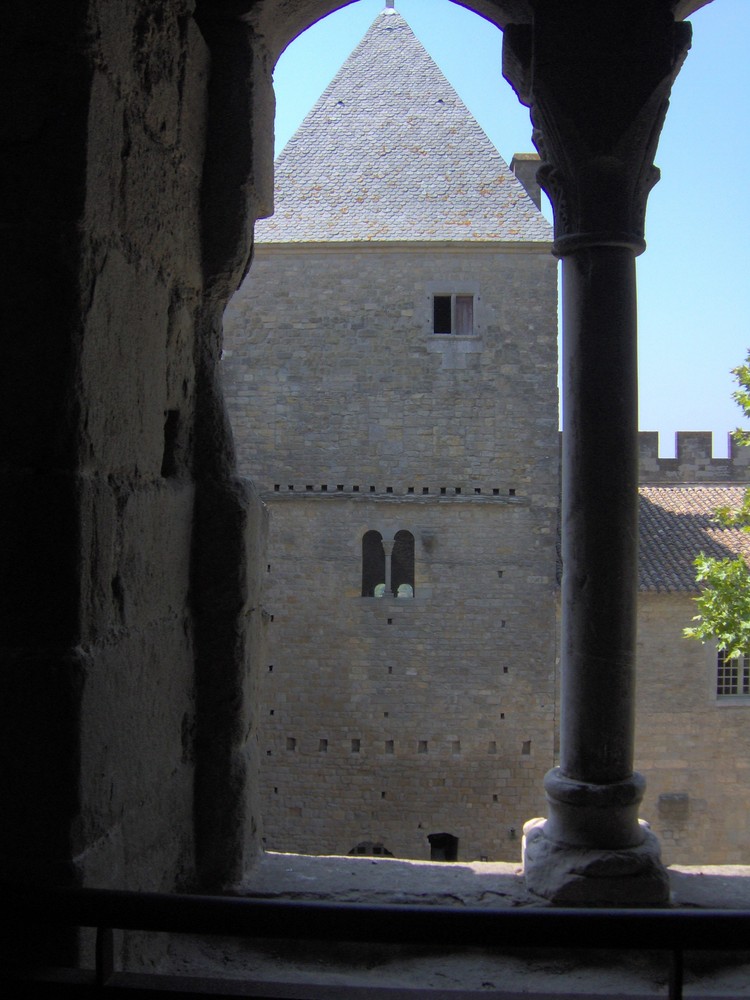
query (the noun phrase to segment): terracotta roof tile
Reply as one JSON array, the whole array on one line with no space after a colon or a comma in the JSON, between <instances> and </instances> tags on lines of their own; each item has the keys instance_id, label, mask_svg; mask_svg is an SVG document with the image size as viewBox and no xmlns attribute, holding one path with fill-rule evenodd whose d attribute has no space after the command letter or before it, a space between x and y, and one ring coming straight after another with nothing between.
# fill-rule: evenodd
<instances>
[{"instance_id":1,"label":"terracotta roof tile","mask_svg":"<svg viewBox=\"0 0 750 1000\"><path fill-rule=\"evenodd\" d=\"M744 487L729 485L668 485L664 486L642 486L639 491L640 545L639 590L650 592L697 592L693 562L699 552L719 558L735 558L742 554L750 564L750 535L737 529L723 528L713 522L713 514L718 506L740 507Z\"/></svg>"}]
</instances>

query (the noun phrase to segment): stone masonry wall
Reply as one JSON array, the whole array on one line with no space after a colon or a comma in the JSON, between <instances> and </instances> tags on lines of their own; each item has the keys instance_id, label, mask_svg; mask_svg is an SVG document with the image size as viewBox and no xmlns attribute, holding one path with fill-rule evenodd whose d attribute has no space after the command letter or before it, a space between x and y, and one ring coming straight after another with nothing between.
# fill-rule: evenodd
<instances>
[{"instance_id":1,"label":"stone masonry wall","mask_svg":"<svg viewBox=\"0 0 750 1000\"><path fill-rule=\"evenodd\" d=\"M683 638L682 631L695 613L690 594L639 594L638 619L636 741L636 766L645 776L648 784L640 815L650 822L661 842L664 862L686 864L745 864L750 856L750 818L746 807L750 765L750 699L716 699L716 653L711 647Z\"/></svg>"},{"instance_id":2,"label":"stone masonry wall","mask_svg":"<svg viewBox=\"0 0 750 1000\"><path fill-rule=\"evenodd\" d=\"M405 493L454 487L555 492L557 472L556 407L556 263L543 248L533 253L379 248L333 253L271 250L259 245L249 276L225 313L224 372L226 397L234 428L240 472L252 476L260 490L346 485ZM475 292L478 333L473 337L449 337L431 334L431 297L435 290Z\"/></svg>"},{"instance_id":3,"label":"stone masonry wall","mask_svg":"<svg viewBox=\"0 0 750 1000\"><path fill-rule=\"evenodd\" d=\"M263 675L261 748L266 846L276 850L315 853L346 853L362 841L380 842L397 857L430 858L427 834L447 832L459 838L459 858L518 860L522 822L543 809L543 775L552 764L555 723L555 513L518 499L404 498L305 495L271 499L266 605L274 620L269 627L269 661ZM387 537L404 528L415 536L415 595L413 599L361 597L361 537L373 527Z\"/></svg>"},{"instance_id":4,"label":"stone masonry wall","mask_svg":"<svg viewBox=\"0 0 750 1000\"><path fill-rule=\"evenodd\" d=\"M640 482L645 483L750 482L750 448L739 445L729 436L728 458L715 458L712 453L713 437L712 432L689 431L677 432L675 436L675 458L658 457L659 432L640 431L639 436L639 452Z\"/></svg>"},{"instance_id":5,"label":"stone masonry wall","mask_svg":"<svg viewBox=\"0 0 750 1000\"><path fill-rule=\"evenodd\" d=\"M36 5L14 11L4 29L4 67L16 79L13 183L7 202L13 213L13 251L8 256L6 322L17 333L2 395L7 417L3 447L3 643L2 730L14 749L8 770L2 856L12 876L134 888L173 889L192 869L192 645L189 582L194 493L191 475L196 311L202 294L199 201L203 152L206 51L187 0L170 0L160 5L124 0L116 4Z\"/></svg>"},{"instance_id":6,"label":"stone masonry wall","mask_svg":"<svg viewBox=\"0 0 750 1000\"><path fill-rule=\"evenodd\" d=\"M538 256L396 249L340 254L260 247L248 279L227 310L224 376L241 468L256 475L270 513L269 558L264 599L268 612L268 662L262 676L260 747L267 847L316 853L346 852L361 842L380 842L396 855L429 858L428 833L449 832L459 838L459 857L518 858L516 835L525 819L544 812L541 777L554 762L556 641L554 621L557 466L548 446L556 436L553 372L553 261ZM649 779L643 813L661 838L668 862L743 861L748 847L747 822L731 804L741 799L747 756L742 728L747 705L717 704L711 693L713 657L680 635L692 614L689 595L640 595L637 765ZM710 434L679 433L676 459L659 459L656 434L640 434L642 481L742 481L748 477L744 451L733 448L730 460L712 458ZM404 527L416 538L416 593L413 601L360 597L361 537L373 527L387 537ZM477 338L440 338L429 332L429 298L434 290L463 288L480 296Z\"/></svg>"},{"instance_id":7,"label":"stone masonry wall","mask_svg":"<svg viewBox=\"0 0 750 1000\"><path fill-rule=\"evenodd\" d=\"M265 842L268 849L344 854L363 842L379 843L399 857L430 858L430 833L450 833L459 839L459 858L519 859L522 821L543 809L543 775L554 762L556 650L554 624L557 514L556 263L543 249L529 252L419 246L347 248L343 252L259 246L248 278L225 313L224 381L241 470L255 479L270 510L265 602L268 623L268 661L262 679L260 744ZM414 599L361 597L362 535L372 528L388 538L404 528L416 538ZM432 333L432 294L467 292L475 295L475 330L469 338Z\"/></svg>"},{"instance_id":8,"label":"stone masonry wall","mask_svg":"<svg viewBox=\"0 0 750 1000\"><path fill-rule=\"evenodd\" d=\"M206 64L206 50L187 3L171 2L157 12L133 1L112 9L102 4L91 19L93 75L87 154L88 175L84 223L88 239L82 277L87 293L79 371L84 429L81 438L82 556L92 575L85 583L80 646L84 659L80 851L77 860L87 884L171 889L190 873L192 862L192 633L188 591L194 492L191 476L194 393L194 314L203 286L196 226L203 141L199 81ZM133 48L122 46L126 29Z\"/></svg>"}]
</instances>

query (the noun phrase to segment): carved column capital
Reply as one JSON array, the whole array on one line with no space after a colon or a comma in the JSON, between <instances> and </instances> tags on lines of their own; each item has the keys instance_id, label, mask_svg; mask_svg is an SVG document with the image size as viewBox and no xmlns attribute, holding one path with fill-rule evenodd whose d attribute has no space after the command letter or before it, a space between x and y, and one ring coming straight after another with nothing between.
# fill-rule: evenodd
<instances>
[{"instance_id":1,"label":"carved column capital","mask_svg":"<svg viewBox=\"0 0 750 1000\"><path fill-rule=\"evenodd\" d=\"M603 4L589 0L569 0L564 4L540 2L532 25L509 25L504 32L503 73L532 114L533 140L542 160L537 176L554 207L555 239L553 250L560 257L586 246L622 246L639 253L645 248L644 228L647 197L660 175L653 162L672 84L690 47L691 25L674 21L668 4L647 0L632 0L627 4Z\"/></svg>"},{"instance_id":2,"label":"carved column capital","mask_svg":"<svg viewBox=\"0 0 750 1000\"><path fill-rule=\"evenodd\" d=\"M395 538L382 537L382 546L384 550L386 556L389 557L392 555L393 548L395 544Z\"/></svg>"}]
</instances>

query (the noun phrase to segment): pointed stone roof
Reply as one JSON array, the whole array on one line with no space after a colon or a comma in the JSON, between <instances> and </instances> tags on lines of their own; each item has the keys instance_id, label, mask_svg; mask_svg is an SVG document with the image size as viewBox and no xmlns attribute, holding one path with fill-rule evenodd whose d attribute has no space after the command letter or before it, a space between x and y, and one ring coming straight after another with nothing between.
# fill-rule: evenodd
<instances>
[{"instance_id":1,"label":"pointed stone roof","mask_svg":"<svg viewBox=\"0 0 750 1000\"><path fill-rule=\"evenodd\" d=\"M388 7L381 12L276 161L275 216L256 225L257 243L319 242L437 241L550 242L552 229L398 11Z\"/></svg>"}]
</instances>

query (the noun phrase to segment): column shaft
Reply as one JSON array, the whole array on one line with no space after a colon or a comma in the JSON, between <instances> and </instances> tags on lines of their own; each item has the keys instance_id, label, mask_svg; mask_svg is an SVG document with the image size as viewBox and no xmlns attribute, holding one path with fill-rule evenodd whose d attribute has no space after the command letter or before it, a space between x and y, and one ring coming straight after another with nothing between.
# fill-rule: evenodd
<instances>
[{"instance_id":1,"label":"column shaft","mask_svg":"<svg viewBox=\"0 0 750 1000\"><path fill-rule=\"evenodd\" d=\"M561 775L597 784L621 781L631 775L633 762L637 544L637 372L635 258L630 248L597 246L578 250L563 261L563 341L562 630Z\"/></svg>"},{"instance_id":2,"label":"column shaft","mask_svg":"<svg viewBox=\"0 0 750 1000\"><path fill-rule=\"evenodd\" d=\"M382 541L385 557L385 596L393 596L392 585L392 551L396 540L392 538L389 539L385 538Z\"/></svg>"},{"instance_id":3,"label":"column shaft","mask_svg":"<svg viewBox=\"0 0 750 1000\"><path fill-rule=\"evenodd\" d=\"M554 252L563 259L563 349L562 621L561 763L544 777L549 817L525 824L524 866L529 887L556 902L663 903L668 897L668 883L656 840L637 816L646 783L633 769L638 496L635 255L645 249L644 230L647 195L659 176L653 160L671 86L690 44L690 27L675 23L669 0L629 0L629 4L602 4L596 0L536 0L532 24L507 25L504 32L504 71L522 102L531 107L534 137L542 162L537 177L553 203L555 218Z\"/></svg>"}]
</instances>

